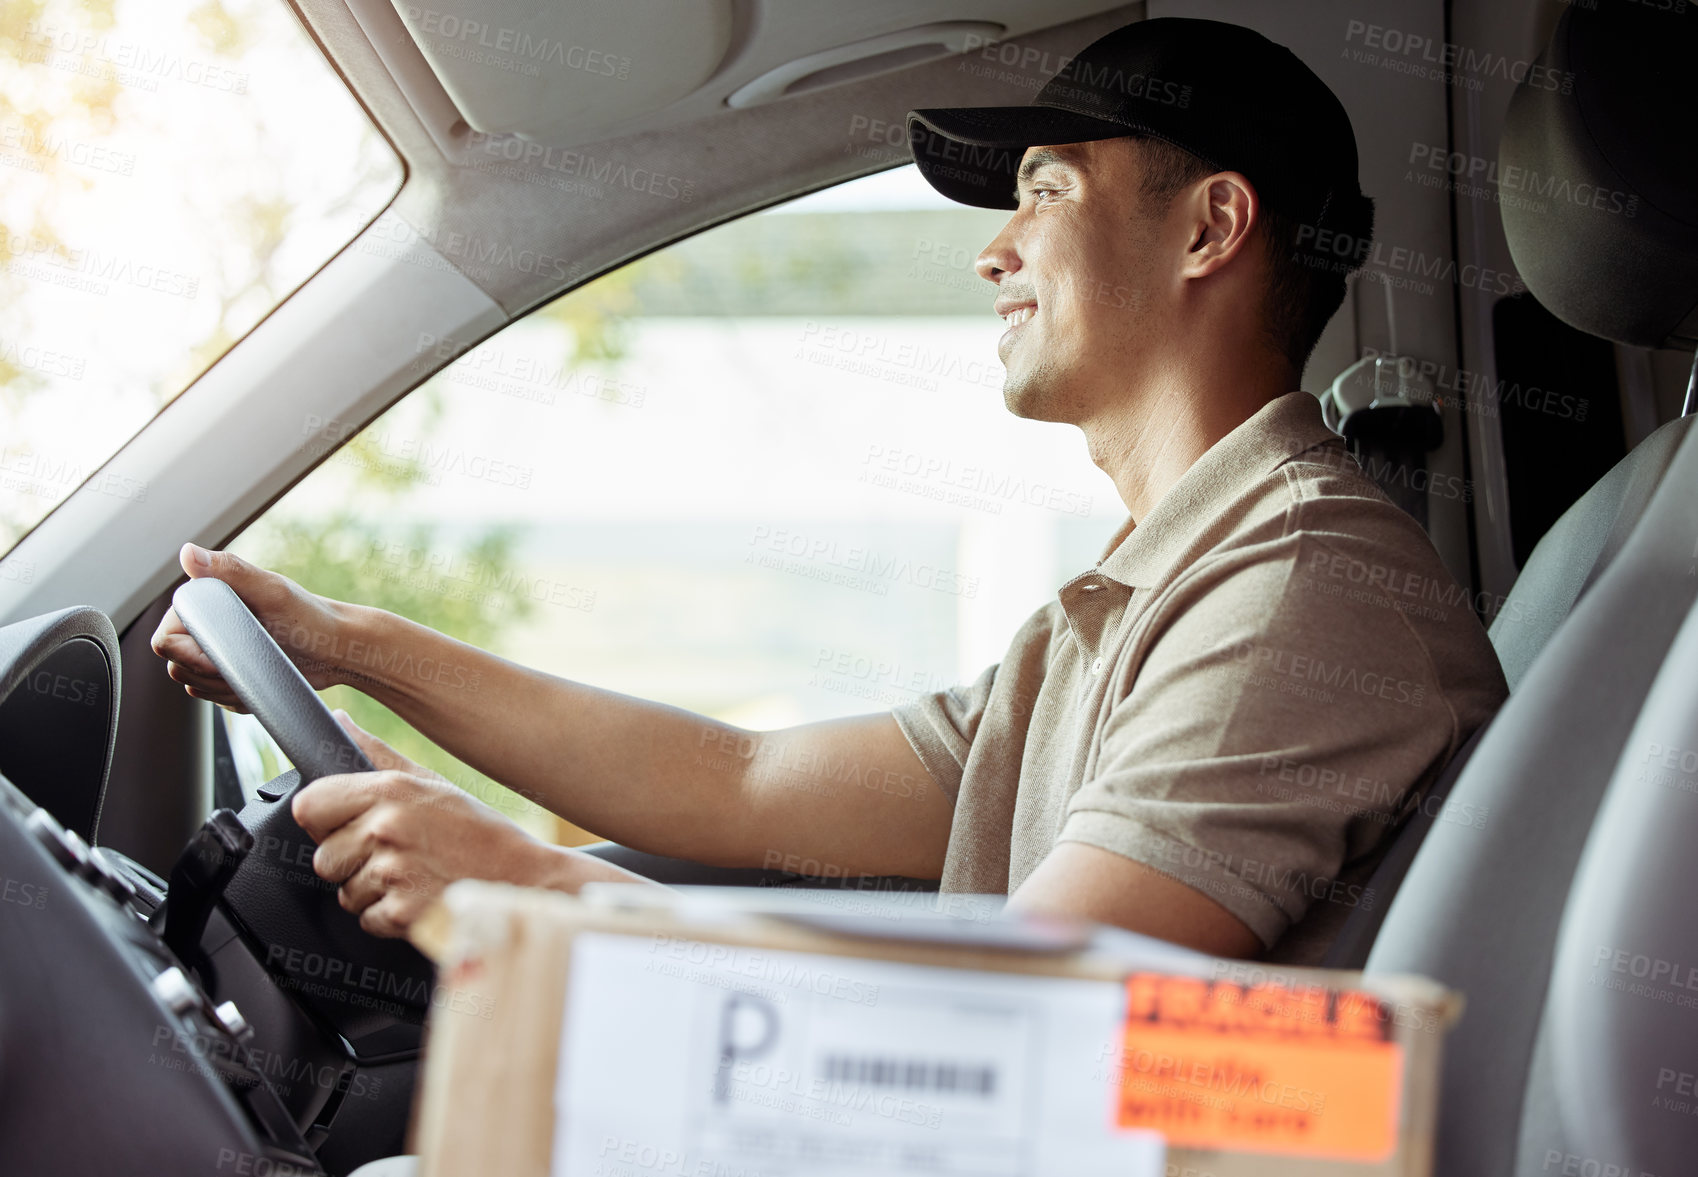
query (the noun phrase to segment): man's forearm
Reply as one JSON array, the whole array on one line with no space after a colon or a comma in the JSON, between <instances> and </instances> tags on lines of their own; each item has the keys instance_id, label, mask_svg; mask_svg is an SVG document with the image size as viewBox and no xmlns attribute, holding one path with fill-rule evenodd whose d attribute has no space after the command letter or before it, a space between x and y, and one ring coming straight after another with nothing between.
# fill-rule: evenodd
<instances>
[{"instance_id":1,"label":"man's forearm","mask_svg":"<svg viewBox=\"0 0 1698 1177\"><path fill-rule=\"evenodd\" d=\"M338 677L386 706L458 758L553 812L603 835L655 853L688 854L736 802L741 775L720 761L691 755L705 720L688 712L561 679L519 665L380 609L350 610L349 630L339 643Z\"/></svg>"},{"instance_id":2,"label":"man's forearm","mask_svg":"<svg viewBox=\"0 0 1698 1177\"><path fill-rule=\"evenodd\" d=\"M532 885L576 895L585 884L592 882L641 883L661 888L665 885L588 853L567 847L549 847L552 861L531 880Z\"/></svg>"},{"instance_id":3,"label":"man's forearm","mask_svg":"<svg viewBox=\"0 0 1698 1177\"><path fill-rule=\"evenodd\" d=\"M950 809L888 717L872 716L769 733L751 733L690 712L534 671L384 611L353 607L338 643L338 678L369 694L459 759L584 828L639 850L727 866L760 866L809 857L828 873L929 873L941 865Z\"/></svg>"}]
</instances>

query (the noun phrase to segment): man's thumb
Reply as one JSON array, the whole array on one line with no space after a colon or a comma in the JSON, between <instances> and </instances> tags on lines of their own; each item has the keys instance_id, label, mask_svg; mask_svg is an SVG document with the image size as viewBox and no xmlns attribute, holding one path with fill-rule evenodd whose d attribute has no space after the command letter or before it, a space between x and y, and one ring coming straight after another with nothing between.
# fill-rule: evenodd
<instances>
[{"instance_id":1,"label":"man's thumb","mask_svg":"<svg viewBox=\"0 0 1698 1177\"><path fill-rule=\"evenodd\" d=\"M226 552L214 552L191 543L185 543L180 550L180 563L184 570L192 579L215 575L227 581L233 581L246 566L238 557Z\"/></svg>"},{"instance_id":2,"label":"man's thumb","mask_svg":"<svg viewBox=\"0 0 1698 1177\"><path fill-rule=\"evenodd\" d=\"M334 718L377 769L417 770L418 766L378 737L366 731L343 709L337 708L332 713Z\"/></svg>"}]
</instances>

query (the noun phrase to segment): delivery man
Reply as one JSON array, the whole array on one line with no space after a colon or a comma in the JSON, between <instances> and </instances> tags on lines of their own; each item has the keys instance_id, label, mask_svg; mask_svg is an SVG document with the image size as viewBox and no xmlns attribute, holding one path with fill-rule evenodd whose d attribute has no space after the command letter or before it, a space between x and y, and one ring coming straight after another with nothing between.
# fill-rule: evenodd
<instances>
[{"instance_id":1,"label":"delivery man","mask_svg":"<svg viewBox=\"0 0 1698 1177\"><path fill-rule=\"evenodd\" d=\"M1129 512L1098 563L1072 578L1014 634L1004 657L974 681L880 713L757 733L519 666L384 611L323 598L232 555L184 546L185 572L227 580L318 688L345 682L366 692L460 759L583 827L639 850L730 867L809 859L839 874L940 878L943 890L1006 894L1015 908L1087 917L1223 955L1315 962L1352 908L1373 900L1365 881L1390 828L1507 693L1493 650L1422 530L1356 466L1298 381L1372 235L1372 204L1359 190L1353 128L1337 97L1289 51L1240 26L1157 18L1113 31L1070 60L1028 106L914 111L908 124L918 170L946 197L1012 214L976 262L1004 322L1005 404L1019 417L1077 425ZM542 842L342 719L380 771L323 778L297 795L295 816L320 844L314 864L371 933L398 936L449 881L471 876L573 891L587 880L634 877L597 857ZM240 705L172 612L152 643L193 697Z\"/></svg>"}]
</instances>

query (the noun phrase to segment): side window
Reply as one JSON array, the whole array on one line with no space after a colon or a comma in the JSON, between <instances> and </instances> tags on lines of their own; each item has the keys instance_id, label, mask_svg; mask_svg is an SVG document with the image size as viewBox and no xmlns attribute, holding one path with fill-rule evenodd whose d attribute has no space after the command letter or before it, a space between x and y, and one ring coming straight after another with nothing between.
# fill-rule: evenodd
<instances>
[{"instance_id":1,"label":"side window","mask_svg":"<svg viewBox=\"0 0 1698 1177\"><path fill-rule=\"evenodd\" d=\"M867 178L707 232L608 276L534 313L454 362L346 444L235 541L234 550L323 594L389 609L535 668L759 729L883 709L976 675L1000 657L1017 626L1096 556L1125 513L1074 428L1016 420L1003 406L992 288L972 267L1006 215L946 204L909 167ZM544 834L571 843L591 838L470 771L362 695L337 687L331 700L383 738ZM241 720L232 740L249 787L280 762ZM332 423L303 421L303 444L341 442ZM421 360L443 344L421 335Z\"/></svg>"}]
</instances>

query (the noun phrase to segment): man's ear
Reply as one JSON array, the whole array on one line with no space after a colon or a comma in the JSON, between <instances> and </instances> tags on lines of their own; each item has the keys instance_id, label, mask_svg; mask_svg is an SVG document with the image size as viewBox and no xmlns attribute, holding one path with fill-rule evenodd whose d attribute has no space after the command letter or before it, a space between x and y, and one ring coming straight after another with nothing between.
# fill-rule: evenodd
<instances>
[{"instance_id":1,"label":"man's ear","mask_svg":"<svg viewBox=\"0 0 1698 1177\"><path fill-rule=\"evenodd\" d=\"M1180 266L1184 277L1202 277L1218 271L1243 250L1262 214L1258 195L1246 177L1237 172L1220 172L1209 177L1194 188L1188 202L1192 220L1190 246Z\"/></svg>"}]
</instances>

